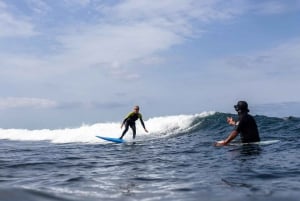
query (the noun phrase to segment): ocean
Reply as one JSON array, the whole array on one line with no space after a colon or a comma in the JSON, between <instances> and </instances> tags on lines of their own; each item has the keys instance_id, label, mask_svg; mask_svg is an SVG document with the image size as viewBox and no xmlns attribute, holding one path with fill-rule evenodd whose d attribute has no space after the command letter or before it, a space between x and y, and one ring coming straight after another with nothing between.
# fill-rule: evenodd
<instances>
[{"instance_id":1,"label":"ocean","mask_svg":"<svg viewBox=\"0 0 300 201\"><path fill-rule=\"evenodd\" d=\"M205 112L198 114L155 117L146 119L145 123L149 133L144 132L139 122L137 122L137 138L133 143L131 129L124 138L128 142L123 144L116 144L104 141L94 136L99 135L114 137L119 137L121 133L120 122L108 122L89 125L83 125L76 128L32 130L20 129L0 129L0 201L77 201L81 200L90 201L102 200L109 201L155 201L159 200L170 201L192 201L196 200L213 201L250 201L299 200L300 194L300 117L283 117L254 116L258 124L261 140L265 143L257 144L241 144L236 142L224 147L213 147L214 142L226 138L232 129L226 122L226 117L236 115L217 112Z\"/></svg>"}]
</instances>

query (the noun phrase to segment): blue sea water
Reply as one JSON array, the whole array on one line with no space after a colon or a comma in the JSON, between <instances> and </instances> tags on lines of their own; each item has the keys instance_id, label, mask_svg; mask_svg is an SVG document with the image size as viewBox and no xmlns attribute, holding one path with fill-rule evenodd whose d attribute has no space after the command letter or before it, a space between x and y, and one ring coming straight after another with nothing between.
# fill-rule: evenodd
<instances>
[{"instance_id":1,"label":"blue sea water","mask_svg":"<svg viewBox=\"0 0 300 201\"><path fill-rule=\"evenodd\" d=\"M44 201L110 200L114 201L129 200L143 200L147 201L166 200L174 201L213 200L235 201L240 200L250 201L269 200L299 200L300 192L300 158L299 154L300 146L300 118L294 117L281 118L262 116L255 116L263 143L242 145L238 143L223 147L212 146L215 141L224 139L230 132L232 128L226 124L226 117L235 115L215 112L204 112L200 114L169 116L152 118L144 121L150 133L144 133L138 122L138 135L135 142L131 141L131 131L124 137L129 143L121 144L115 144L97 139L95 135L103 135L111 137L120 137L120 122L102 123L91 125L84 125L78 128L53 130L0 129L0 201L7 201L23 200Z\"/></svg>"}]
</instances>

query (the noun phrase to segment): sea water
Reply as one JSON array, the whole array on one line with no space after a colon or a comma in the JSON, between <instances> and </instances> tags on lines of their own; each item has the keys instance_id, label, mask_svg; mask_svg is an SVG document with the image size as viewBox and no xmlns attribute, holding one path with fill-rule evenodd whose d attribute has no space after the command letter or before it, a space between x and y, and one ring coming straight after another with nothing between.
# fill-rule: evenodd
<instances>
[{"instance_id":1,"label":"sea water","mask_svg":"<svg viewBox=\"0 0 300 201\"><path fill-rule=\"evenodd\" d=\"M254 116L259 128L262 144L238 144L222 147L213 146L214 142L226 138L232 129L226 122L226 117L233 115L215 112L204 112L200 114L156 117L144 121L150 133L145 133L137 121L137 139L132 143L132 132L128 132L125 137L128 143L116 144L100 140L96 135L101 135L111 137L119 137L121 133L119 122L105 123L55 130L0 129L0 201L26 200L41 201L68 200L72 201L83 200L143 200L147 201L164 200L176 201L211 200L245 201L256 200L299 200L300 194L300 139L300 119L295 117L282 118L262 116Z\"/></svg>"}]
</instances>

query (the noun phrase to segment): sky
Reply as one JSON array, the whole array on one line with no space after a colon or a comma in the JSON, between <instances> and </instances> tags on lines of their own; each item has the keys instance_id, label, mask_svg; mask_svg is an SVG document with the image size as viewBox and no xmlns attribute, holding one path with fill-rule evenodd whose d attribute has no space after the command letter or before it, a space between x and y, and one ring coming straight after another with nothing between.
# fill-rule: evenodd
<instances>
[{"instance_id":1,"label":"sky","mask_svg":"<svg viewBox=\"0 0 300 201\"><path fill-rule=\"evenodd\" d=\"M102 122L121 122L134 105L139 105L145 120L153 117L184 114L193 114L209 111L227 112L234 113L233 106L239 100L247 100L252 114L273 115L299 115L300 97L299 89L300 81L300 0L129 0L0 0L0 128L58 128L71 127Z\"/></svg>"}]
</instances>

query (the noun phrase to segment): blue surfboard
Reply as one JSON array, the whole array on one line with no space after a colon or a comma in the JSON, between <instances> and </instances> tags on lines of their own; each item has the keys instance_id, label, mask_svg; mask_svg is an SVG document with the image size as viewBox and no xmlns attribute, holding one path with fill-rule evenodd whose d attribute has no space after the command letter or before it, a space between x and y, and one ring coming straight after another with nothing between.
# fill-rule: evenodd
<instances>
[{"instance_id":1,"label":"blue surfboard","mask_svg":"<svg viewBox=\"0 0 300 201\"><path fill-rule=\"evenodd\" d=\"M95 136L97 137L104 140L116 143L123 143L126 141L124 140L119 138L115 138L100 136Z\"/></svg>"}]
</instances>

